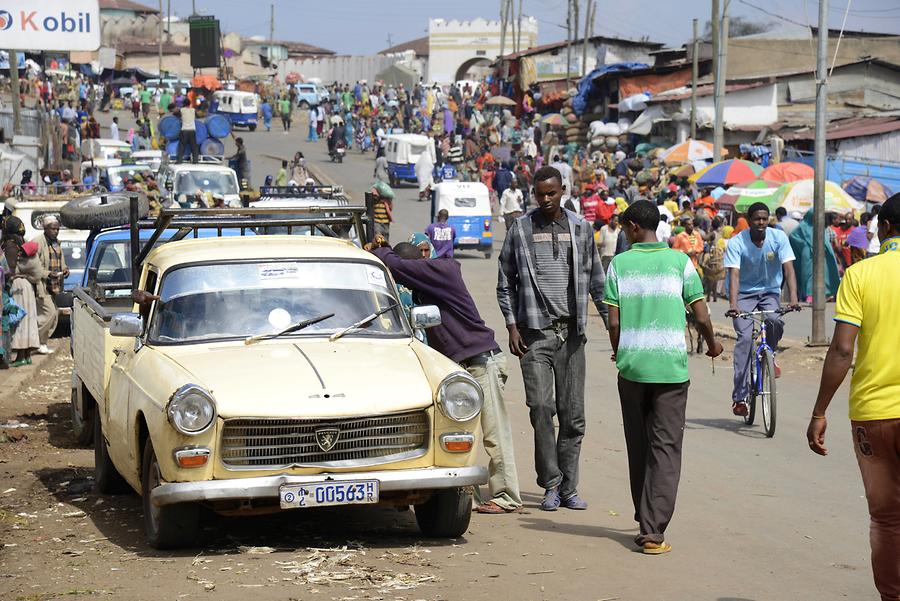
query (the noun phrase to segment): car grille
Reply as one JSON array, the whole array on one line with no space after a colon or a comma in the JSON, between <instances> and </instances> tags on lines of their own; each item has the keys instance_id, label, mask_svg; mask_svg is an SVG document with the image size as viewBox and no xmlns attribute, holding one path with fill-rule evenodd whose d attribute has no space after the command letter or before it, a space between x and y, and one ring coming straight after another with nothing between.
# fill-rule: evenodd
<instances>
[{"instance_id":1,"label":"car grille","mask_svg":"<svg viewBox=\"0 0 900 601\"><path fill-rule=\"evenodd\" d=\"M430 420L426 410L398 414L338 419L226 419L222 436L221 455L225 467L241 469L272 469L296 465L322 467L352 467L380 464L425 455L430 437ZM337 440L329 450L324 450L321 441L327 449L328 436L336 434Z\"/></svg>"}]
</instances>

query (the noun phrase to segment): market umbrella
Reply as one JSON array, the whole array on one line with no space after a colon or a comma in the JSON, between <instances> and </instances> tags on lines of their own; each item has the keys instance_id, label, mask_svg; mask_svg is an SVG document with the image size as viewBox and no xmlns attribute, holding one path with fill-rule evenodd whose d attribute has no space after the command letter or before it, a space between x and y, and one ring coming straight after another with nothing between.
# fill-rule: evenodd
<instances>
[{"instance_id":1,"label":"market umbrella","mask_svg":"<svg viewBox=\"0 0 900 601\"><path fill-rule=\"evenodd\" d=\"M662 154L660 158L667 164L671 165L714 158L714 149L713 144L704 141L694 140L690 138L683 142L667 148ZM726 156L728 151L723 148L721 156Z\"/></svg>"},{"instance_id":2,"label":"market umbrella","mask_svg":"<svg viewBox=\"0 0 900 601\"><path fill-rule=\"evenodd\" d=\"M778 205L778 200L781 183L773 182L762 179L758 179L733 186L716 200L721 205L733 205L736 211L743 213L755 202L763 202L772 213Z\"/></svg>"},{"instance_id":3,"label":"market umbrella","mask_svg":"<svg viewBox=\"0 0 900 601\"><path fill-rule=\"evenodd\" d=\"M746 182L757 179L762 171L762 167L755 163L740 159L732 159L713 164L691 176L688 180L695 183L697 187L722 186Z\"/></svg>"},{"instance_id":4,"label":"market umbrella","mask_svg":"<svg viewBox=\"0 0 900 601\"><path fill-rule=\"evenodd\" d=\"M843 183L842 188L851 196L857 200L863 202L883 203L893 194L891 189L885 186L875 178L863 176L856 176Z\"/></svg>"},{"instance_id":5,"label":"market umbrella","mask_svg":"<svg viewBox=\"0 0 900 601\"><path fill-rule=\"evenodd\" d=\"M194 76L191 81L191 86L195 88L205 88L211 90L217 90L222 88L222 85L216 77L211 75L200 74Z\"/></svg>"},{"instance_id":6,"label":"market umbrella","mask_svg":"<svg viewBox=\"0 0 900 601\"><path fill-rule=\"evenodd\" d=\"M516 103L513 99L500 95L496 96L493 96L486 101L485 105L496 106L516 106Z\"/></svg>"},{"instance_id":7,"label":"market umbrella","mask_svg":"<svg viewBox=\"0 0 900 601\"><path fill-rule=\"evenodd\" d=\"M814 178L814 169L803 163L789 161L775 164L768 167L762 171L759 178L767 181L784 183Z\"/></svg>"},{"instance_id":8,"label":"market umbrella","mask_svg":"<svg viewBox=\"0 0 900 601\"><path fill-rule=\"evenodd\" d=\"M569 124L565 117L558 113L552 113L545 115L541 118L541 122L548 125L553 126L568 126Z\"/></svg>"},{"instance_id":9,"label":"market umbrella","mask_svg":"<svg viewBox=\"0 0 900 601\"><path fill-rule=\"evenodd\" d=\"M814 179L807 179L781 185L776 199L779 206L783 206L788 212L797 211L804 214L813 207L813 201ZM855 199L846 192L836 182L826 181L825 186L825 211L839 212L844 213L851 211L859 213L865 209L865 204Z\"/></svg>"}]
</instances>

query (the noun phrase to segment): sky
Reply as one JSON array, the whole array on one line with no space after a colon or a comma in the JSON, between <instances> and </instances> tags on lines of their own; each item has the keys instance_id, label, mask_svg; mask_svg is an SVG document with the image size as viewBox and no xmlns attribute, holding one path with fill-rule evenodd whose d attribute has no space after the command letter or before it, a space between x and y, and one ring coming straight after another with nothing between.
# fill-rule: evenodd
<instances>
[{"instance_id":1,"label":"sky","mask_svg":"<svg viewBox=\"0 0 900 601\"><path fill-rule=\"evenodd\" d=\"M214 14L220 19L223 32L237 31L246 36L269 34L271 4L275 5L275 39L302 42L333 50L340 54L372 54L396 44L427 35L428 18L456 19L499 18L499 0L198 0L166 0L163 4L164 11L170 1L173 13L183 17L190 15L193 1L199 14ZM647 38L677 47L691 39L692 18L699 18L701 31L711 12L711 0L599 0L594 34L633 39ZM818 24L818 0L721 0L730 3L729 14L781 26ZM896 0L850 0L845 29L900 34L900 3ZM523 13L539 20L539 44L564 40L567 0L523 0ZM848 3L841 0L831 0L829 4L829 27L840 30ZM156 8L155 0L137 0ZM588 0L581 0L582 14Z\"/></svg>"}]
</instances>

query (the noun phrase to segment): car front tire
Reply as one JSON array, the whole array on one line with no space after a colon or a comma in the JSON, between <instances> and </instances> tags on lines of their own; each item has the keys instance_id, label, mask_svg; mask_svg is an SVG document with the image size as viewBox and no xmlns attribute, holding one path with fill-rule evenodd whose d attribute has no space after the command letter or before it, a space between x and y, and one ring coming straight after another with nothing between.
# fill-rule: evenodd
<instances>
[{"instance_id":1,"label":"car front tire","mask_svg":"<svg viewBox=\"0 0 900 601\"><path fill-rule=\"evenodd\" d=\"M455 488L435 492L427 502L415 506L416 519L420 529L425 536L436 538L453 538L458 537L465 533L469 525L472 511L472 493L467 489Z\"/></svg>"},{"instance_id":2,"label":"car front tire","mask_svg":"<svg viewBox=\"0 0 900 601\"><path fill-rule=\"evenodd\" d=\"M146 537L150 545L157 549L172 549L192 546L196 544L200 531L200 508L197 504L189 503L161 506L154 506L149 499L151 491L162 483L161 473L151 440L148 438L143 451L142 470L142 506Z\"/></svg>"}]
</instances>

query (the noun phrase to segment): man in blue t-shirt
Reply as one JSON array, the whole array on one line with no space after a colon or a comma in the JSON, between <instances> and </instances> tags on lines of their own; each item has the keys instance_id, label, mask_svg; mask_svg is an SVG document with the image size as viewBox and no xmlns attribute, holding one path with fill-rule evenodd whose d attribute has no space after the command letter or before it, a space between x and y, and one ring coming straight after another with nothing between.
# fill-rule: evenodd
<instances>
[{"instance_id":1,"label":"man in blue t-shirt","mask_svg":"<svg viewBox=\"0 0 900 601\"><path fill-rule=\"evenodd\" d=\"M750 319L735 318L738 313L759 310L769 311L779 309L782 286L786 282L791 307L798 311L796 280L793 265L795 258L787 236L783 231L768 227L770 212L765 203L757 202L750 206L747 214L750 228L731 238L728 242L724 263L728 276L730 308L726 315L732 317L737 339L733 355L734 383L732 398L734 415L746 416L749 410L748 403L747 371L750 366L748 356L752 342L752 323ZM771 334L767 341L771 348L775 349L783 332L783 320L773 317L767 320L767 333ZM776 364L776 378L781 373Z\"/></svg>"}]
</instances>

